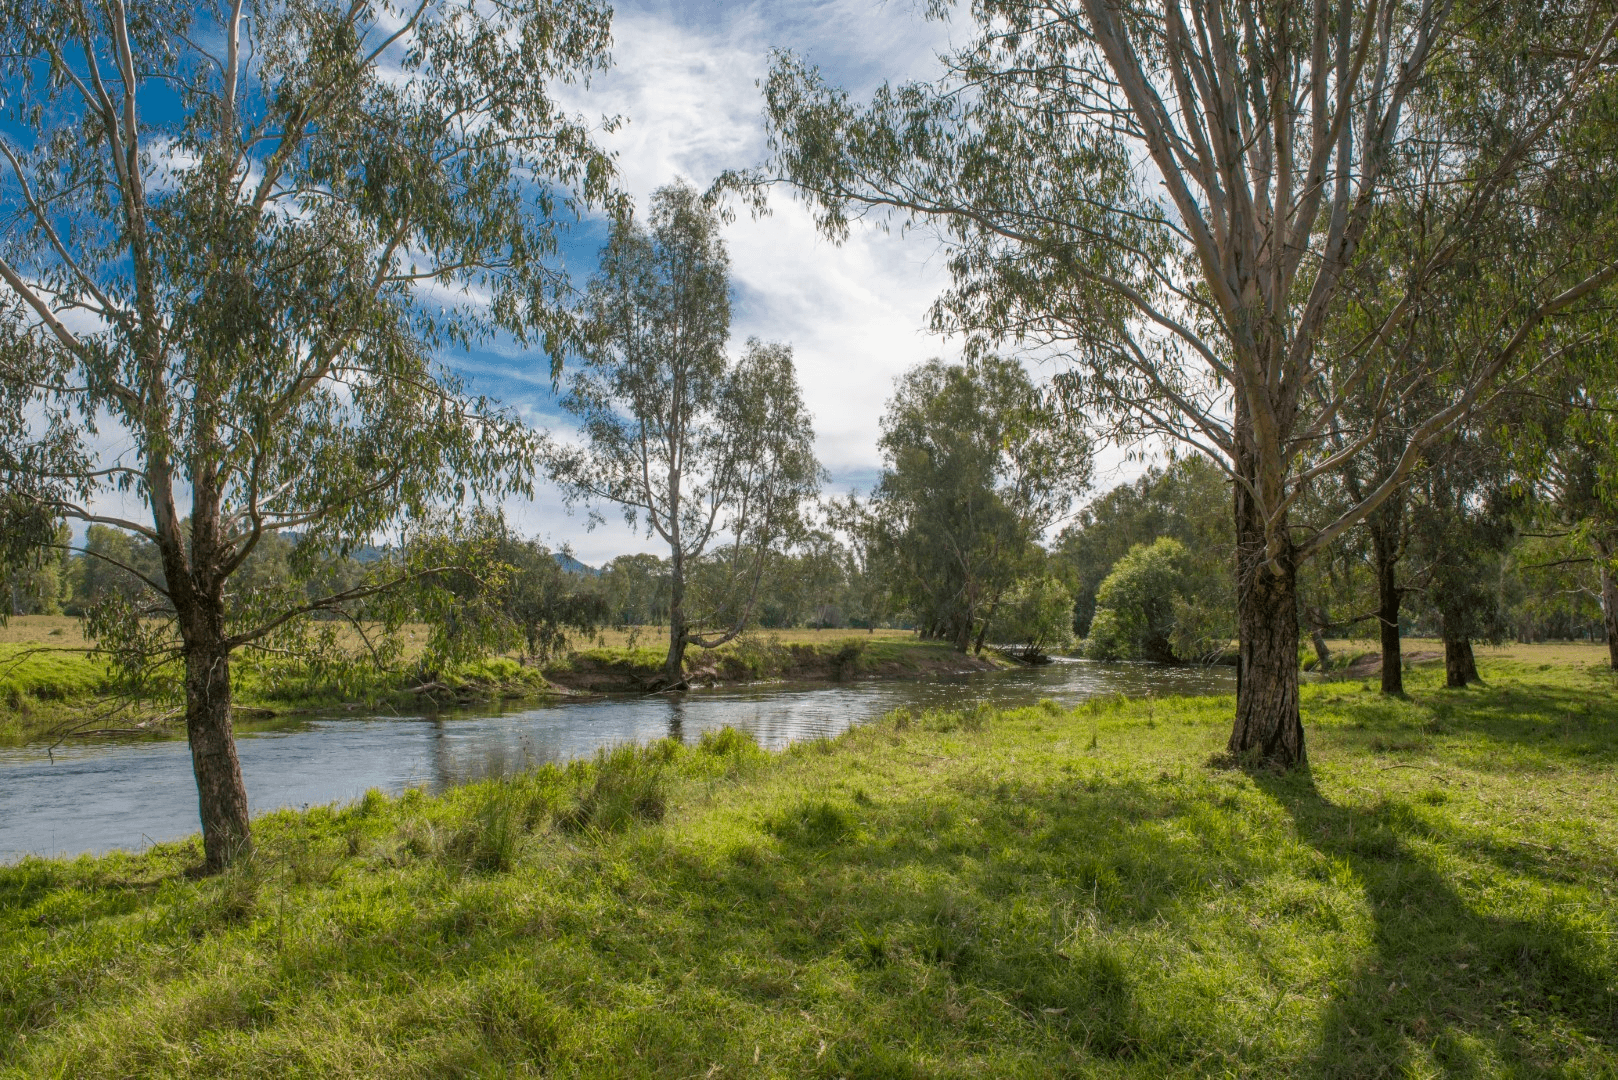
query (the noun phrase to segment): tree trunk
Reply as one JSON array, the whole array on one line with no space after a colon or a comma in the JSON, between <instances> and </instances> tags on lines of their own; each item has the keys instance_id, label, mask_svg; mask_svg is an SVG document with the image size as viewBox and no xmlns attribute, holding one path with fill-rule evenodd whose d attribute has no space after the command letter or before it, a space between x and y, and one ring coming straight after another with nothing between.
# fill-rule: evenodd
<instances>
[{"instance_id":1,"label":"tree trunk","mask_svg":"<svg viewBox=\"0 0 1618 1080\"><path fill-rule=\"evenodd\" d=\"M206 866L211 871L221 870L251 846L248 802L233 737L229 654L217 643L211 647L189 646L186 655L186 726L198 791Z\"/></svg>"},{"instance_id":2,"label":"tree trunk","mask_svg":"<svg viewBox=\"0 0 1618 1080\"><path fill-rule=\"evenodd\" d=\"M1618 672L1618 576L1614 572L1611 562L1613 554L1611 543L1597 543L1600 578L1602 612L1611 668Z\"/></svg>"},{"instance_id":3,"label":"tree trunk","mask_svg":"<svg viewBox=\"0 0 1618 1080\"><path fill-rule=\"evenodd\" d=\"M1263 519L1242 483L1234 485L1237 547L1238 684L1236 716L1228 747L1231 754L1257 757L1289 768L1307 762L1299 707L1298 643L1299 637L1295 564L1290 540L1269 560ZM1284 521L1279 527L1282 537L1286 536Z\"/></svg>"},{"instance_id":4,"label":"tree trunk","mask_svg":"<svg viewBox=\"0 0 1618 1080\"><path fill-rule=\"evenodd\" d=\"M664 689L673 689L684 683L683 668L683 658L688 642L688 629L683 618L683 603L677 600L671 605L669 646L665 662L664 677Z\"/></svg>"},{"instance_id":5,"label":"tree trunk","mask_svg":"<svg viewBox=\"0 0 1618 1080\"><path fill-rule=\"evenodd\" d=\"M1317 670L1323 672L1327 670L1331 654L1322 630L1318 624L1311 629L1311 641L1316 654Z\"/></svg>"},{"instance_id":6,"label":"tree trunk","mask_svg":"<svg viewBox=\"0 0 1618 1080\"><path fill-rule=\"evenodd\" d=\"M1399 623L1402 593L1397 584L1396 571L1399 557L1396 515L1402 513L1402 502L1397 495L1371 515L1370 530L1373 557L1378 589L1378 608L1377 613L1382 661L1381 670L1381 693L1401 697L1404 693L1402 678L1402 644Z\"/></svg>"},{"instance_id":7,"label":"tree trunk","mask_svg":"<svg viewBox=\"0 0 1618 1080\"><path fill-rule=\"evenodd\" d=\"M664 675L664 690L682 687L685 683L683 671L683 657L689 641L689 628L684 617L684 581L682 552L675 546L671 552L669 617L670 625L669 649L666 657Z\"/></svg>"},{"instance_id":8,"label":"tree trunk","mask_svg":"<svg viewBox=\"0 0 1618 1080\"><path fill-rule=\"evenodd\" d=\"M1467 637L1452 638L1446 634L1444 642L1445 650L1446 686L1450 688L1464 688L1468 683L1481 681L1478 674L1471 642Z\"/></svg>"},{"instance_id":9,"label":"tree trunk","mask_svg":"<svg viewBox=\"0 0 1618 1080\"><path fill-rule=\"evenodd\" d=\"M665 689L681 688L685 683L683 671L683 659L688 643L686 628L680 620L676 619L671 622L670 644L665 665L664 677Z\"/></svg>"}]
</instances>

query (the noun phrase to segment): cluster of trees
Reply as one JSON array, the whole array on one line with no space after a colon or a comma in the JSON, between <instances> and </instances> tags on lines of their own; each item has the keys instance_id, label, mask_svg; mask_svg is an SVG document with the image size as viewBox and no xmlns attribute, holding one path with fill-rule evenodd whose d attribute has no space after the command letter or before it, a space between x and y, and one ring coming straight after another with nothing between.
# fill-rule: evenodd
<instances>
[{"instance_id":1,"label":"cluster of trees","mask_svg":"<svg viewBox=\"0 0 1618 1080\"><path fill-rule=\"evenodd\" d=\"M1612 580L1599 499L1551 462L1506 457L1499 440L1460 439L1415 472L1413 479L1374 521L1343 534L1300 576L1300 619L1319 665L1331 662L1326 637L1382 638L1385 689L1401 692L1400 639L1411 634L1445 641L1451 686L1474 680L1471 643L1578 639L1613 643L1604 595ZM1230 482L1214 464L1190 457L1147 473L1094 499L1061 534L1052 550L1074 583L1074 629L1091 658L1191 662L1219 658L1234 637L1234 537L1229 517ZM1328 498L1352 476L1321 484L1317 498ZM1476 419L1485 428L1500 417L1486 412ZM1334 495L1340 501L1354 497L1347 489Z\"/></svg>"},{"instance_id":2,"label":"cluster of trees","mask_svg":"<svg viewBox=\"0 0 1618 1080\"><path fill-rule=\"evenodd\" d=\"M334 624L395 626L426 614L445 658L517 634L538 655L563 627L634 614L669 625L667 683L679 685L685 648L718 645L761 616L800 618L832 591L864 621L901 618L960 648L1061 639L1071 605L1097 649L1186 658L1234 627L1240 680L1229 750L1291 767L1306 760L1296 660L1301 629L1344 626L1371 591L1389 656L1406 615L1436 620L1458 679L1470 675L1470 640L1506 632L1511 572L1593 573L1618 663L1617 376L1609 317L1618 273L1617 18L1603 0L1492 4L1229 0L973 0L971 35L933 81L881 88L860 106L789 52L778 54L766 85L771 164L724 182L761 200L770 182L790 182L834 239L859 215L886 212L937 231L953 276L932 323L967 342L966 364L926 363L902 379L883 423L884 472L869 495L830 507L818 540L806 511L822 480L788 345L754 341L731 353L728 265L714 200L674 184L637 220L587 122L559 108L554 90L606 66L611 11L597 0L488 5L475 0L225 0L220 4L0 1L0 207L0 562L19 595L61 549L62 523L118 529L140 552L76 546L140 585L98 589L88 625L131 688L170 672L183 696L209 865L228 863L251 835L230 720L232 660L243 653L330 659ZM617 563L586 599L548 556L475 508L527 493L542 474L597 513L610 504L669 548L666 561ZM459 384L437 355L498 334L543 349L579 425L582 439L556 442ZM1039 543L1087 482L1090 440L1168 439L1195 460L1105 499L1050 552ZM558 258L562 221L594 207L612 215L611 237L581 297ZM1051 393L1026 376L1029 355L1057 365ZM1144 548L1102 528L1113 516L1138 521ZM393 554L364 564L350 555L382 537ZM1224 487L1226 526L1198 500ZM1574 601L1533 617L1577 621Z\"/></svg>"},{"instance_id":3,"label":"cluster of trees","mask_svg":"<svg viewBox=\"0 0 1618 1080\"><path fill-rule=\"evenodd\" d=\"M778 55L766 85L773 161L739 183L760 194L777 178L795 186L829 237L842 238L854 216L885 212L939 233L955 281L934 306L934 325L987 352L1013 341L1060 364L1057 382L1070 408L1119 441L1156 437L1200 452L1230 480L1239 684L1229 752L1293 767L1307 758L1297 693L1300 590L1345 534L1375 521L1417 484L1434 485L1420 501L1436 515L1468 514L1485 500L1445 463L1482 411L1520 393L1576 404L1591 427L1611 427L1611 351L1606 318L1618 269L1618 221L1610 197L1618 169L1618 80L1612 62L1618 19L1600 0L1482 5L1341 0L1279 5L1256 0L1170 0L1138 7L1110 0L973 0L975 37L943 58L937 79L881 88L862 106L790 52ZM1509 428L1516 452L1552 456L1565 440L1535 438L1526 425ZM1611 495L1618 471L1609 454L1595 469L1597 489Z\"/></svg>"}]
</instances>

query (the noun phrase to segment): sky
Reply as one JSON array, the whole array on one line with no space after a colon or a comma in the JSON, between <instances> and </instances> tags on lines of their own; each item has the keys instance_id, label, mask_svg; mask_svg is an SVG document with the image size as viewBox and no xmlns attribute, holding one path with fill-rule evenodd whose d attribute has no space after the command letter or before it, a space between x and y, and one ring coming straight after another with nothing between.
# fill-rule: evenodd
<instances>
[{"instance_id":1,"label":"sky","mask_svg":"<svg viewBox=\"0 0 1618 1080\"><path fill-rule=\"evenodd\" d=\"M623 187L643 209L653 190L679 176L704 189L720 172L762 164L766 153L760 88L772 48L789 48L821 67L828 79L863 99L881 82L930 77L938 71L936 55L950 47L951 26L927 19L913 0L809 0L793 3L669 2L616 2L612 70L584 88L558 88L558 97L587 117L619 115L627 122L600 141L616 154ZM817 235L807 211L783 189L772 195L770 215L756 219L742 211L725 231L733 268L732 352L751 336L792 345L806 405L814 417L818 455L830 474L829 493L869 489L879 469L878 422L897 375L931 356L957 357L959 345L926 332L927 308L948 281L943 258L931 236L859 226L841 247ZM621 553L657 550L655 542L626 527L617 511L603 507L606 522L591 530L585 513L568 514L556 488L542 484L533 500L507 504L507 513L520 530L559 546L567 543L581 560L596 565ZM546 358L493 350L445 358L477 391L497 397L538 425L562 434L572 427L552 396ZM576 225L564 247L581 283L606 235L599 218Z\"/></svg>"},{"instance_id":2,"label":"sky","mask_svg":"<svg viewBox=\"0 0 1618 1080\"><path fill-rule=\"evenodd\" d=\"M925 18L925 0L619 0L614 4L612 67L585 86L554 86L558 101L588 119L620 118L621 124L598 139L616 158L621 188L643 209L656 188L680 177L703 190L723 171L761 166L767 156L761 88L772 49L788 48L820 68L826 79L864 101L882 83L937 77L939 55L962 43L973 28ZM771 195L771 213L755 218L741 208L725 233L732 262L732 354L751 337L791 344L830 495L869 490L880 472L879 421L898 375L929 358L958 359L961 344L927 332L928 306L949 282L944 256L930 231L889 231L858 221L840 246L817 234L808 212L783 185ZM541 479L533 498L506 503L505 512L517 529L596 566L620 554L661 551L656 540L628 527L615 507L599 507L595 525L583 506L568 510L558 489ZM548 357L495 343L470 353L447 353L441 358L475 392L496 398L534 425L566 440L575 428L552 390ZM572 225L562 247L568 268L582 287L607 236L606 220L598 215ZM1097 487L1104 489L1139 472L1116 452L1103 452L1096 468ZM104 512L129 511L126 496L110 492L95 505ZM126 448L109 432L105 451L113 457Z\"/></svg>"}]
</instances>

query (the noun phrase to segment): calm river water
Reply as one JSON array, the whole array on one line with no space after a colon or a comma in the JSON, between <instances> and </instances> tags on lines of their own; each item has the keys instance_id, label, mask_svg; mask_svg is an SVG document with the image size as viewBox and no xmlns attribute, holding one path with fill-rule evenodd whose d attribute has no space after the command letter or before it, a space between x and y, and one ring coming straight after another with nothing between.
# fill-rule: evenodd
<instances>
[{"instance_id":1,"label":"calm river water","mask_svg":"<svg viewBox=\"0 0 1618 1080\"><path fill-rule=\"evenodd\" d=\"M393 794L417 785L433 790L546 762L589 756L602 746L670 737L691 740L707 730L731 726L750 733L765 747L777 748L796 740L835 734L898 707L1018 706L1049 697L1066 704L1117 692L1133 696L1231 692L1234 686L1233 668L1180 668L1059 661L1045 667L953 677L873 680L831 685L771 685L642 698L621 697L523 708L497 713L459 712L435 716L318 718L274 730L243 734L237 743L253 812L353 800L373 786ZM184 740L105 743L57 747L53 760L42 747L0 749L0 862L13 862L27 854L71 855L180 839L198 830L196 794Z\"/></svg>"}]
</instances>

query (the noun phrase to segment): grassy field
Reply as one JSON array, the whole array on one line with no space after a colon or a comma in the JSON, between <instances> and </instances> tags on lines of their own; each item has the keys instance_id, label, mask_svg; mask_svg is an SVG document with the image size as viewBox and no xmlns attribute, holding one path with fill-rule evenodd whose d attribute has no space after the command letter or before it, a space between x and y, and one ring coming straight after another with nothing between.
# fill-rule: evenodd
<instances>
[{"instance_id":1,"label":"grassy field","mask_svg":"<svg viewBox=\"0 0 1618 1080\"><path fill-rule=\"evenodd\" d=\"M1487 659L1513 661L1532 665L1543 664L1579 666L1608 663L1609 654L1605 643L1564 642L1522 643L1509 642L1499 645L1478 644L1474 646L1475 655L1481 661ZM1334 653L1350 656L1380 653L1380 644L1374 639L1328 639L1328 646ZM1436 638L1406 637L1401 640L1401 652L1406 656L1416 653L1437 653L1437 662L1442 663L1443 642ZM1303 646L1308 649L1306 639Z\"/></svg>"},{"instance_id":2,"label":"grassy field","mask_svg":"<svg viewBox=\"0 0 1618 1080\"><path fill-rule=\"evenodd\" d=\"M1409 701L1383 700L1361 681L1312 684L1304 689L1312 769L1291 776L1229 768L1217 758L1228 730L1230 698L1112 701L1079 708L892 716L840 738L767 755L731 732L685 748L669 742L430 798L421 794L259 819L257 854L225 876L194 880L195 843L72 862L30 861L0 872L0 1072L16 1076L921 1076L1618 1077L1618 818L1611 795L1618 756L1618 686L1599 668L1484 660L1486 686L1446 692L1431 668L1413 673Z\"/></svg>"}]
</instances>

